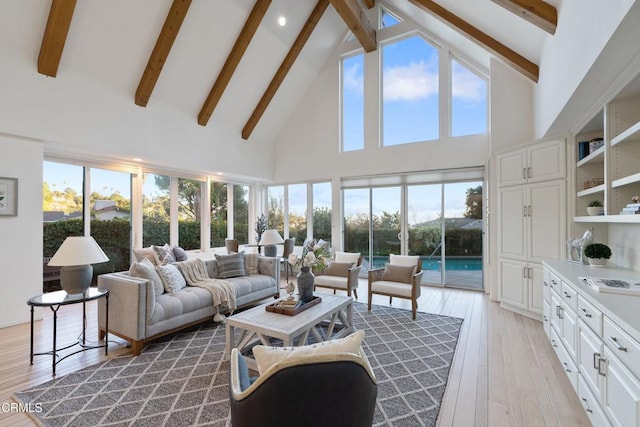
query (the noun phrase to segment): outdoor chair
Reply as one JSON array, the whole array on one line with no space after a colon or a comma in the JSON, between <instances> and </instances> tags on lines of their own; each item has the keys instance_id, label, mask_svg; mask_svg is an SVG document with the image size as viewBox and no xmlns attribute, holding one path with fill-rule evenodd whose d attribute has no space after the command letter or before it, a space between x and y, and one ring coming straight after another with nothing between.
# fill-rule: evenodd
<instances>
[{"instance_id":1,"label":"outdoor chair","mask_svg":"<svg viewBox=\"0 0 640 427\"><path fill-rule=\"evenodd\" d=\"M335 294L336 290L345 290L350 297L353 292L357 300L358 277L361 269L362 257L360 253L335 252L331 260L326 268L315 276L315 287L320 287L333 289Z\"/></svg>"},{"instance_id":2,"label":"outdoor chair","mask_svg":"<svg viewBox=\"0 0 640 427\"><path fill-rule=\"evenodd\" d=\"M423 273L421 270L421 261L418 256L403 256L391 254L389 263L383 268L372 269L368 273L368 310L371 311L372 299L372 295L376 294L389 296L389 304L393 303L391 298L396 297L406 299L410 299L412 304L412 319L416 320L416 313L418 305L416 300L420 297L421 289L421 282Z\"/></svg>"},{"instance_id":3,"label":"outdoor chair","mask_svg":"<svg viewBox=\"0 0 640 427\"><path fill-rule=\"evenodd\" d=\"M238 253L239 248L239 244L238 240L234 239L225 239L225 245L227 250L227 254Z\"/></svg>"}]
</instances>

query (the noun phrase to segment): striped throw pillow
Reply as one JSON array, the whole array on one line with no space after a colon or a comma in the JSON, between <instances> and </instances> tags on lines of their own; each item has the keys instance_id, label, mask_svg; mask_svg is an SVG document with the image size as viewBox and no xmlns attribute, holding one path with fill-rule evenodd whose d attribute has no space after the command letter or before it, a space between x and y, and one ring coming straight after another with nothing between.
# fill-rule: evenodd
<instances>
[{"instance_id":1,"label":"striped throw pillow","mask_svg":"<svg viewBox=\"0 0 640 427\"><path fill-rule=\"evenodd\" d=\"M230 278L234 277L245 276L246 274L244 259L244 252L234 254L226 255L215 255L218 269L218 278L224 279L225 278Z\"/></svg>"}]
</instances>

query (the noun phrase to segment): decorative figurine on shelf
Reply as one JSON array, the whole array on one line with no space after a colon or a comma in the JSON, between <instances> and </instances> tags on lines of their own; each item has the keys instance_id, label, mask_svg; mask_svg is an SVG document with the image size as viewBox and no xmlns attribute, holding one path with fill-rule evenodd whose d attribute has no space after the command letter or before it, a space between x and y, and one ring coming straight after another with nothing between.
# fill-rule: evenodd
<instances>
[{"instance_id":1,"label":"decorative figurine on shelf","mask_svg":"<svg viewBox=\"0 0 640 427\"><path fill-rule=\"evenodd\" d=\"M569 239L567 242L567 246L568 252L567 257L569 261L578 263L583 264L589 263L584 255L584 248L588 245L594 242L593 228L588 228L580 238Z\"/></svg>"}]
</instances>

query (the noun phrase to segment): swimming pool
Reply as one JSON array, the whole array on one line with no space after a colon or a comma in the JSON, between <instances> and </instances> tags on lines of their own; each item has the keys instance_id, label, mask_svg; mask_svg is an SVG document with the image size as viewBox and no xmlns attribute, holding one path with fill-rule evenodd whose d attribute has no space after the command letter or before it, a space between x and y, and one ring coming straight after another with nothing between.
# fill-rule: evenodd
<instances>
[{"instance_id":1,"label":"swimming pool","mask_svg":"<svg viewBox=\"0 0 640 427\"><path fill-rule=\"evenodd\" d=\"M482 271L482 257L446 257L446 270L463 271ZM441 268L441 264L439 260L433 259L429 260L423 259L422 264L422 270L430 270L439 271ZM375 256L373 259L373 268L383 267L388 261L388 257Z\"/></svg>"}]
</instances>

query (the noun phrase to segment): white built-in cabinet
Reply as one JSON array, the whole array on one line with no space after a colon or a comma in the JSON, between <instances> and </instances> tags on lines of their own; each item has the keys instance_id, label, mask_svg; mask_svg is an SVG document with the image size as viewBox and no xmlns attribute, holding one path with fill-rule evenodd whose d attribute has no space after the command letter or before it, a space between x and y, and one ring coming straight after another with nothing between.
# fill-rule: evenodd
<instances>
[{"instance_id":1,"label":"white built-in cabinet","mask_svg":"<svg viewBox=\"0 0 640 427\"><path fill-rule=\"evenodd\" d=\"M554 140L534 144L530 146L500 154L497 158L498 172L498 250L499 258L498 279L499 298L503 307L540 319L543 310L542 263L543 258L563 258L566 244L566 209L567 204L566 189L566 144L565 140Z\"/></svg>"},{"instance_id":2,"label":"white built-in cabinet","mask_svg":"<svg viewBox=\"0 0 640 427\"><path fill-rule=\"evenodd\" d=\"M589 266L557 260L544 262L543 281L543 327L558 358L591 421L594 426L640 426L640 313L640 296L597 293L579 278L586 276L593 276L626 279L636 278L638 273L630 270L607 268L600 269L596 272Z\"/></svg>"}]
</instances>

